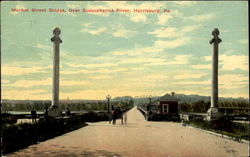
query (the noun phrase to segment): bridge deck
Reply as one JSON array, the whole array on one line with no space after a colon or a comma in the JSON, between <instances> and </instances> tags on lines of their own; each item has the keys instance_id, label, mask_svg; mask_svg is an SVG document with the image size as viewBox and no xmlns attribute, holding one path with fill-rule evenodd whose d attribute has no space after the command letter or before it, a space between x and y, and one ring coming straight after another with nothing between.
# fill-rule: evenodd
<instances>
[{"instance_id":1,"label":"bridge deck","mask_svg":"<svg viewBox=\"0 0 250 157\"><path fill-rule=\"evenodd\" d=\"M135 108L133 108L127 113L128 119L128 125L121 125L119 120L116 125L112 125L107 122L88 123L90 125L66 134L29 147L7 156L86 156L96 157L99 156L109 157L113 156L136 157L164 157L168 156L183 157L193 156L212 157L244 156L248 156L248 144L241 143L218 137L190 127L183 127L180 123L166 122L150 122L146 121L142 114Z\"/></svg>"}]
</instances>

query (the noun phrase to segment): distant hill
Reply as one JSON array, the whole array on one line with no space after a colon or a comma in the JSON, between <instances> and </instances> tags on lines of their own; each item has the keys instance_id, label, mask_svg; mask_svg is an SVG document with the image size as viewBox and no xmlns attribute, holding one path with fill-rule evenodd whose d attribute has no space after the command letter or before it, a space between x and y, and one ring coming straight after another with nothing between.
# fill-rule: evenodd
<instances>
[{"instance_id":1,"label":"distant hill","mask_svg":"<svg viewBox=\"0 0 250 157\"><path fill-rule=\"evenodd\" d=\"M191 95L179 94L175 94L175 96L179 99L179 103L192 103L203 100L203 101L208 102L210 102L210 96ZM124 102L128 101L133 100L135 105L140 104L144 104L149 102L149 99L146 97L139 97L125 96L121 96L119 97L115 97L111 99L111 102L116 102L121 101L119 102ZM51 100L12 100L2 99L1 102L3 104L9 103L10 104L51 104ZM63 104L69 104L88 103L96 103L105 102L108 100L82 100L78 99L80 100L60 100L60 103ZM245 98L227 98L221 97L220 96L219 101L224 101L241 102L248 103L249 100ZM157 99L162 96L156 96L151 100L153 101Z\"/></svg>"},{"instance_id":2,"label":"distant hill","mask_svg":"<svg viewBox=\"0 0 250 157\"><path fill-rule=\"evenodd\" d=\"M116 97L111 100L113 101L127 101L135 99L134 98L130 96L123 96L119 97Z\"/></svg>"},{"instance_id":3,"label":"distant hill","mask_svg":"<svg viewBox=\"0 0 250 157\"><path fill-rule=\"evenodd\" d=\"M179 94L175 94L175 95L178 99L180 104L181 103L193 103L199 101L210 102L210 98L212 97L208 96L192 95ZM249 101L248 99L244 98L230 98L220 97L219 100L219 102L231 101L232 102L241 102L248 103ZM135 105L140 104L142 104L149 103L149 99L144 97L145 98L134 98ZM160 97L162 96L155 96L157 97L153 97L152 101L154 101Z\"/></svg>"}]
</instances>

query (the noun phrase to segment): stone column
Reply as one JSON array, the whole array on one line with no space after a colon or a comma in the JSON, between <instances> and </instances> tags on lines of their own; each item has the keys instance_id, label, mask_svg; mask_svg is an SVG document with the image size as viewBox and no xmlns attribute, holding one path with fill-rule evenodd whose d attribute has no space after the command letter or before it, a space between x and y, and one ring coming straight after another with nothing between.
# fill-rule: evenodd
<instances>
[{"instance_id":1,"label":"stone column","mask_svg":"<svg viewBox=\"0 0 250 157\"><path fill-rule=\"evenodd\" d=\"M212 33L213 37L214 38L210 40L210 44L213 44L212 59L212 69L211 92L211 106L209 110L208 111L208 120L217 119L219 117L218 106L218 46L221 41L222 40L218 37L219 33L219 30L216 28L215 28Z\"/></svg>"},{"instance_id":2,"label":"stone column","mask_svg":"<svg viewBox=\"0 0 250 157\"><path fill-rule=\"evenodd\" d=\"M59 62L60 51L59 46L61 42L62 44L62 39L61 41L59 34L60 36L61 31L57 26L53 31L54 36L51 39L51 40L53 43L53 78L52 87L52 103L51 107L49 111L49 116L60 116L60 111L58 110L59 102L59 65L60 67Z\"/></svg>"}]
</instances>

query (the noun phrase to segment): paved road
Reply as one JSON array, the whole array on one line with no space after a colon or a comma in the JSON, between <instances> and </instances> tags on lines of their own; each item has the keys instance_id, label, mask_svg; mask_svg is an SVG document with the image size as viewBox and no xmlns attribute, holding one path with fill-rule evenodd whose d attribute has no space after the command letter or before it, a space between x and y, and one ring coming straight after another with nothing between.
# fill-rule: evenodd
<instances>
[{"instance_id":1,"label":"paved road","mask_svg":"<svg viewBox=\"0 0 250 157\"><path fill-rule=\"evenodd\" d=\"M7 155L10 156L39 156L43 157L50 156L76 156L99 157L169 157L167 156L175 157L221 157L248 156L248 144L245 144L218 137L190 127L183 127L180 123L164 122L149 122L145 121L141 113L134 108L128 112L128 125L121 125L119 120L116 125L111 125L107 122L89 123L90 125L55 138L45 141L14 153Z\"/></svg>"}]
</instances>

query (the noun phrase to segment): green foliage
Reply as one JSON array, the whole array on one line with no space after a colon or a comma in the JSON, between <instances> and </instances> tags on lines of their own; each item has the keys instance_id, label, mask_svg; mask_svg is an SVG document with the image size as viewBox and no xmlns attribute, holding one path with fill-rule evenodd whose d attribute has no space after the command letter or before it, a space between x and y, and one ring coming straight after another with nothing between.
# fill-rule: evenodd
<instances>
[{"instance_id":1,"label":"green foliage","mask_svg":"<svg viewBox=\"0 0 250 157\"><path fill-rule=\"evenodd\" d=\"M198 100L198 101L191 103L181 103L179 104L180 110L180 112L193 112L204 113L208 111L206 110L208 110L210 106L210 102L206 102L203 100Z\"/></svg>"},{"instance_id":2,"label":"green foliage","mask_svg":"<svg viewBox=\"0 0 250 157\"><path fill-rule=\"evenodd\" d=\"M209 121L199 119L199 120L194 119L185 123L207 130L213 131L218 133L230 136L241 139L245 139L249 140L249 124L235 123L230 120L225 118L226 117L221 117L221 118L217 120Z\"/></svg>"}]
</instances>

